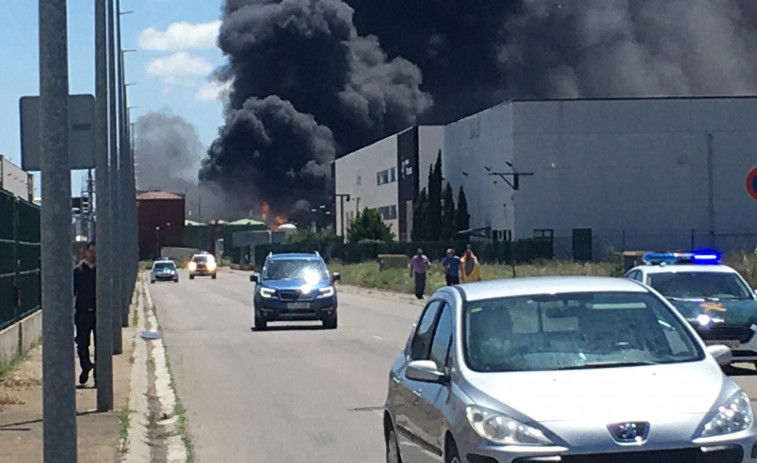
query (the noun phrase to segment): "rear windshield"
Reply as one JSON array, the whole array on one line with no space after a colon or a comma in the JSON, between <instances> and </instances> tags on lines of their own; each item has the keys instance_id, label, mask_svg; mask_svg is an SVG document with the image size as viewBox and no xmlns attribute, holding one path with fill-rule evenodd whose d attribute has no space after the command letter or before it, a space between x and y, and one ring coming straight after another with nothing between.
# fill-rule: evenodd
<instances>
[{"instance_id":1,"label":"rear windshield","mask_svg":"<svg viewBox=\"0 0 757 463\"><path fill-rule=\"evenodd\" d=\"M174 269L176 265L172 262L156 262L153 268L157 270L170 269Z\"/></svg>"}]
</instances>

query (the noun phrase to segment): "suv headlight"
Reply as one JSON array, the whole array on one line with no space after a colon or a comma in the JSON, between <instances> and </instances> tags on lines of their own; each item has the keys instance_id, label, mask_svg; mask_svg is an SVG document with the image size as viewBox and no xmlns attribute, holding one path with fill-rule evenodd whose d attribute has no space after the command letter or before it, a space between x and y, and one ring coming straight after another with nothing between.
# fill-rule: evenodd
<instances>
[{"instance_id":1,"label":"suv headlight","mask_svg":"<svg viewBox=\"0 0 757 463\"><path fill-rule=\"evenodd\" d=\"M715 409L716 413L708 422L704 424L700 437L711 437L735 433L748 429L752 425L754 418L753 412L747 395L743 391L739 391Z\"/></svg>"},{"instance_id":2,"label":"suv headlight","mask_svg":"<svg viewBox=\"0 0 757 463\"><path fill-rule=\"evenodd\" d=\"M211 261L207 263L207 269L212 272L213 271L215 270L217 266L215 262Z\"/></svg>"},{"instance_id":3,"label":"suv headlight","mask_svg":"<svg viewBox=\"0 0 757 463\"><path fill-rule=\"evenodd\" d=\"M524 424L510 417L492 410L476 406L468 406L466 409L466 416L471 426L478 435L496 444L513 445L530 445L534 446L543 445L555 445L540 430Z\"/></svg>"},{"instance_id":4,"label":"suv headlight","mask_svg":"<svg viewBox=\"0 0 757 463\"><path fill-rule=\"evenodd\" d=\"M273 298L277 292L273 289L263 287L260 288L260 293L261 297L266 298Z\"/></svg>"},{"instance_id":5,"label":"suv headlight","mask_svg":"<svg viewBox=\"0 0 757 463\"><path fill-rule=\"evenodd\" d=\"M193 261L192 261L188 263L188 270L191 271L195 271L197 268L197 264Z\"/></svg>"},{"instance_id":6,"label":"suv headlight","mask_svg":"<svg viewBox=\"0 0 757 463\"><path fill-rule=\"evenodd\" d=\"M324 298L333 296L335 292L333 286L328 286L330 287L320 288L318 291L318 297L322 297Z\"/></svg>"}]
</instances>

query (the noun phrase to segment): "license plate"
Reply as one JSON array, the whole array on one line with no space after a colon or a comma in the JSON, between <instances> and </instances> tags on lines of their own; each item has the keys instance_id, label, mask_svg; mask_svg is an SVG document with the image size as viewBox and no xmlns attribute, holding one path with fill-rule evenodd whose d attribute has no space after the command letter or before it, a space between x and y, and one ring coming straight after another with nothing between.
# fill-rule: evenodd
<instances>
[{"instance_id":1,"label":"license plate","mask_svg":"<svg viewBox=\"0 0 757 463\"><path fill-rule=\"evenodd\" d=\"M707 340L709 341L705 341L706 345L723 345L728 347L732 349L736 349L740 347L740 341L736 340Z\"/></svg>"},{"instance_id":2,"label":"license plate","mask_svg":"<svg viewBox=\"0 0 757 463\"><path fill-rule=\"evenodd\" d=\"M289 309L305 309L309 308L309 304L307 303L287 303L286 306Z\"/></svg>"}]
</instances>

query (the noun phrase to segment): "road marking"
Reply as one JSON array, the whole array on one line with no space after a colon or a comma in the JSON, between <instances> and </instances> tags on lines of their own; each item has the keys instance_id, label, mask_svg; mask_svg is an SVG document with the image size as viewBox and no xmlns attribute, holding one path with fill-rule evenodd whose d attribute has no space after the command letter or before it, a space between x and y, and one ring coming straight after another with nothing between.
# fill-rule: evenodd
<instances>
[{"instance_id":1,"label":"road marking","mask_svg":"<svg viewBox=\"0 0 757 463\"><path fill-rule=\"evenodd\" d=\"M375 335L373 335L373 338L378 340L383 341L383 338L379 336Z\"/></svg>"}]
</instances>

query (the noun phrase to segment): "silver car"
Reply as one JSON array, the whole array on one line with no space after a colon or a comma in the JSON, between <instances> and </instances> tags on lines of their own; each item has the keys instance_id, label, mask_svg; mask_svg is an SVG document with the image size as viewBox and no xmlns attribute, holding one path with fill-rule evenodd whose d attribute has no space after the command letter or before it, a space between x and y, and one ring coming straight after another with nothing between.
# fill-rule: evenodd
<instances>
[{"instance_id":1,"label":"silver car","mask_svg":"<svg viewBox=\"0 0 757 463\"><path fill-rule=\"evenodd\" d=\"M757 428L748 397L719 367L730 362L730 350L724 346L705 346L675 309L659 293L632 280L600 277L540 277L476 283L442 288L431 296L401 354L391 368L384 418L387 462L506 463L566 462L571 463L728 463L757 462Z\"/></svg>"}]
</instances>

